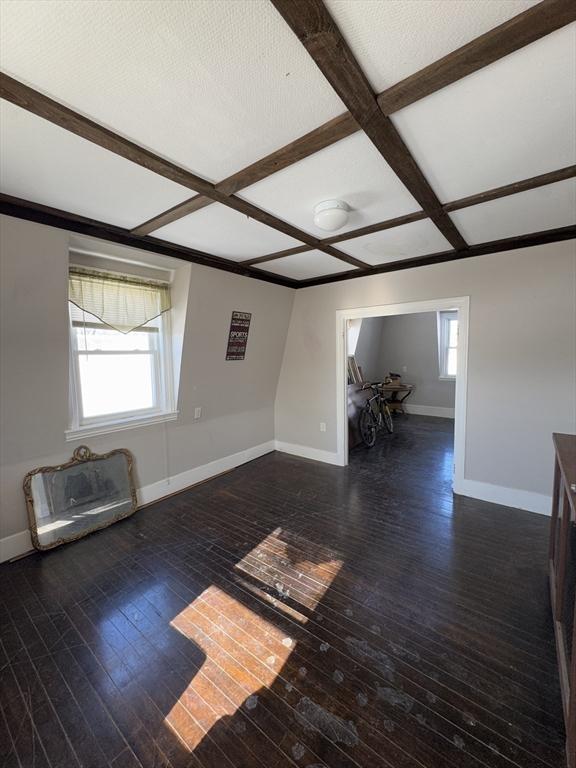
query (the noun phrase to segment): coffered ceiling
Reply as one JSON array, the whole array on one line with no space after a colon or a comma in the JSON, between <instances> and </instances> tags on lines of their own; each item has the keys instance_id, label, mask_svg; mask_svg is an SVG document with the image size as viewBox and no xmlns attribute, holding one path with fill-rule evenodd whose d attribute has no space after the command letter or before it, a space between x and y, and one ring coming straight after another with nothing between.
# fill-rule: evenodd
<instances>
[{"instance_id":1,"label":"coffered ceiling","mask_svg":"<svg viewBox=\"0 0 576 768\"><path fill-rule=\"evenodd\" d=\"M390 3L377 0L138 0L4 0L0 1L1 101L0 211L294 287L453 259L576 236L576 5L570 0L399 0ZM317 203L335 197L350 206L349 223L331 236L314 226L313 209Z\"/></svg>"},{"instance_id":2,"label":"coffered ceiling","mask_svg":"<svg viewBox=\"0 0 576 768\"><path fill-rule=\"evenodd\" d=\"M345 200L351 209L348 223L337 232L342 233L387 219L421 210L418 204L367 137L362 132L358 132L238 192L239 196L269 211L315 236L323 234L313 224L313 209L318 202L333 198Z\"/></svg>"},{"instance_id":3,"label":"coffered ceiling","mask_svg":"<svg viewBox=\"0 0 576 768\"><path fill-rule=\"evenodd\" d=\"M2 192L127 228L131 228L158 212L158 206L168 208L189 198L189 190L114 154L6 101L1 101L0 106L0 175Z\"/></svg>"}]
</instances>

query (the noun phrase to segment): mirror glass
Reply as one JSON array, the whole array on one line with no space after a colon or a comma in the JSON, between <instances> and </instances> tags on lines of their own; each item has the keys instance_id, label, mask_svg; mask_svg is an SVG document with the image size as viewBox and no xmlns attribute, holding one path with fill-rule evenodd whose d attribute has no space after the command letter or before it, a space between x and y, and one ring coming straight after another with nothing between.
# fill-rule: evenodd
<instances>
[{"instance_id":1,"label":"mirror glass","mask_svg":"<svg viewBox=\"0 0 576 768\"><path fill-rule=\"evenodd\" d=\"M24 487L28 509L32 540L36 549L46 549L76 539L126 517L136 511L136 496L132 478L132 456L127 450L119 449L103 455L93 454L85 445L75 450L72 460L59 467L46 467L35 470L26 476Z\"/></svg>"}]
</instances>

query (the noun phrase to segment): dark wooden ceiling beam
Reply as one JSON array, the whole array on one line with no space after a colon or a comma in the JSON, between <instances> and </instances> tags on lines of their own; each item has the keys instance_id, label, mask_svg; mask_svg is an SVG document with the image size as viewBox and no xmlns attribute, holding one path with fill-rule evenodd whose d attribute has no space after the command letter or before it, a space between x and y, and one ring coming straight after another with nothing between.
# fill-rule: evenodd
<instances>
[{"instance_id":1,"label":"dark wooden ceiling beam","mask_svg":"<svg viewBox=\"0 0 576 768\"><path fill-rule=\"evenodd\" d=\"M398 227L428 218L426 211L417 211L413 213L379 222L327 238L323 239L323 243L335 244L366 235Z\"/></svg>"},{"instance_id":2,"label":"dark wooden ceiling beam","mask_svg":"<svg viewBox=\"0 0 576 768\"><path fill-rule=\"evenodd\" d=\"M576 4L571 0L545 0L437 61L381 93L377 97L381 109L388 115L481 68L575 20L576 16ZM231 176L216 185L216 189L227 194L232 194L277 172L358 131L359 127L350 113L346 112ZM132 231L136 234L147 234L167 224L212 204L212 199L198 195L165 212L140 225Z\"/></svg>"},{"instance_id":3,"label":"dark wooden ceiling beam","mask_svg":"<svg viewBox=\"0 0 576 768\"><path fill-rule=\"evenodd\" d=\"M131 232L136 235L146 235L186 216L212 204L213 200L203 195L194 195L194 196L153 217L145 222L132 229Z\"/></svg>"},{"instance_id":4,"label":"dark wooden ceiling beam","mask_svg":"<svg viewBox=\"0 0 576 768\"><path fill-rule=\"evenodd\" d=\"M299 283L294 280L258 270L254 270L242 264L194 249L168 242L157 238L135 235L129 230L58 209L4 194L0 194L0 213L9 216L69 231L139 249L169 256L189 262L294 288Z\"/></svg>"},{"instance_id":5,"label":"dark wooden ceiling beam","mask_svg":"<svg viewBox=\"0 0 576 768\"><path fill-rule=\"evenodd\" d=\"M0 76L0 97L44 119L153 172L185 187L206 195L221 203L224 196L217 193L213 184L140 146L133 142L11 77L1 71Z\"/></svg>"},{"instance_id":6,"label":"dark wooden ceiling beam","mask_svg":"<svg viewBox=\"0 0 576 768\"><path fill-rule=\"evenodd\" d=\"M489 190L448 203L443 206L445 211L450 212L462 209L526 191L572 178L576 176L576 165L572 165L567 167L523 180Z\"/></svg>"},{"instance_id":7,"label":"dark wooden ceiling beam","mask_svg":"<svg viewBox=\"0 0 576 768\"><path fill-rule=\"evenodd\" d=\"M418 211L413 213L380 222L356 229L327 238L322 239L322 244L334 244L377 232L428 218L427 214L423 211ZM280 251L256 258L248 259L241 262L246 265L257 264L310 250L306 245L302 247Z\"/></svg>"},{"instance_id":8,"label":"dark wooden ceiling beam","mask_svg":"<svg viewBox=\"0 0 576 768\"><path fill-rule=\"evenodd\" d=\"M360 273L349 272L337 273L296 283L298 288L311 287L356 278L369 276L461 260L484 255L576 239L576 224L565 227L559 228L507 238L469 246L465 251L452 250L420 257L392 262L372 267Z\"/></svg>"},{"instance_id":9,"label":"dark wooden ceiling beam","mask_svg":"<svg viewBox=\"0 0 576 768\"><path fill-rule=\"evenodd\" d=\"M358 131L359 127L348 112L328 122L227 178L215 185L217 190L226 195L230 195L259 181L325 148ZM137 234L146 234L202 208L212 204L212 200L204 196L198 195L139 225L132 231Z\"/></svg>"},{"instance_id":10,"label":"dark wooden ceiling beam","mask_svg":"<svg viewBox=\"0 0 576 768\"><path fill-rule=\"evenodd\" d=\"M323 245L320 240L244 200L233 195L228 195L218 191L215 185L165 159L106 128L9 76L0 72L0 96L16 105L109 151L172 181L212 199L298 241L319 249L345 262L358 267L366 266L364 263L339 251L331 246Z\"/></svg>"},{"instance_id":11,"label":"dark wooden ceiling beam","mask_svg":"<svg viewBox=\"0 0 576 768\"><path fill-rule=\"evenodd\" d=\"M262 256L244 260L241 263L247 266L271 261L312 250L309 246L303 244L303 246L287 249Z\"/></svg>"},{"instance_id":12,"label":"dark wooden ceiling beam","mask_svg":"<svg viewBox=\"0 0 576 768\"><path fill-rule=\"evenodd\" d=\"M443 205L445 212L452 212L490 201L576 177L576 164L567 167L506 185L460 199ZM427 218L427 214L423 210L413 213L369 225L321 240L326 244L335 244L377 232L397 227ZM243 265L252 265L274 260L290 255L311 250L307 245L301 247L277 252L256 258L242 261Z\"/></svg>"},{"instance_id":13,"label":"dark wooden ceiling beam","mask_svg":"<svg viewBox=\"0 0 576 768\"><path fill-rule=\"evenodd\" d=\"M236 198L227 202L224 198L356 132L359 128L355 119L347 112L215 185L161 158L11 78L0 73L0 95L24 108L157 173L200 193L132 230L134 236L142 236L214 202L220 202L258 220L258 208ZM377 99L388 113L401 108L542 37L576 19L576 3L566 0L545 0L380 94ZM409 222L401 217L358 230L249 260L243 264L258 263L315 248L323 250L324 246ZM526 180L445 205L444 211L455 210L536 186L520 187L534 180ZM281 221L270 216L265 223L271 226ZM337 252L336 258L348 259L345 254ZM550 183L543 173L541 184ZM574 173L565 168L566 179ZM414 216L426 218L422 211ZM300 231L293 228L290 237ZM356 267L363 264L354 259Z\"/></svg>"},{"instance_id":14,"label":"dark wooden ceiling beam","mask_svg":"<svg viewBox=\"0 0 576 768\"><path fill-rule=\"evenodd\" d=\"M347 112L331 120L278 150L259 160L221 182L217 185L220 190L227 194L232 194L265 178L349 136L358 131L359 127L353 117Z\"/></svg>"},{"instance_id":15,"label":"dark wooden ceiling beam","mask_svg":"<svg viewBox=\"0 0 576 768\"><path fill-rule=\"evenodd\" d=\"M545 0L512 18L430 65L394 85L378 96L378 103L384 114L389 115L453 83L576 20L576 3L572 0Z\"/></svg>"},{"instance_id":16,"label":"dark wooden ceiling beam","mask_svg":"<svg viewBox=\"0 0 576 768\"><path fill-rule=\"evenodd\" d=\"M352 52L321 0L270 0L298 38L346 106L358 124L405 186L452 246L457 249L465 249L467 244L448 215L443 210L439 200L390 119L380 110L374 93Z\"/></svg>"},{"instance_id":17,"label":"dark wooden ceiling beam","mask_svg":"<svg viewBox=\"0 0 576 768\"><path fill-rule=\"evenodd\" d=\"M455 250L385 264L362 270L353 270L304 281L297 281L209 254L148 236L136 236L128 230L57 209L0 193L0 214L22 219L147 251L162 254L186 261L292 288L308 287L332 282L458 260L469 257L572 239L576 239L576 225L514 237L471 246L461 253Z\"/></svg>"}]
</instances>

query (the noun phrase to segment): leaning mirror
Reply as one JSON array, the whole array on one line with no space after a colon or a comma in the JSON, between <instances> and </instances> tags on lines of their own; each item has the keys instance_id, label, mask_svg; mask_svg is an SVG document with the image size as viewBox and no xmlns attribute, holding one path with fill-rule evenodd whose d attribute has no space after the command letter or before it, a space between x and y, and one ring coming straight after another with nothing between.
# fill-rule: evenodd
<instances>
[{"instance_id":1,"label":"leaning mirror","mask_svg":"<svg viewBox=\"0 0 576 768\"><path fill-rule=\"evenodd\" d=\"M105 527L134 513L137 506L136 494L132 475L133 459L131 453L124 449L118 449L102 455L94 454L84 445L75 450L71 460L60 466L39 468L27 473L24 482L24 490L28 512L31 537L35 548L43 550L74 540Z\"/></svg>"}]
</instances>

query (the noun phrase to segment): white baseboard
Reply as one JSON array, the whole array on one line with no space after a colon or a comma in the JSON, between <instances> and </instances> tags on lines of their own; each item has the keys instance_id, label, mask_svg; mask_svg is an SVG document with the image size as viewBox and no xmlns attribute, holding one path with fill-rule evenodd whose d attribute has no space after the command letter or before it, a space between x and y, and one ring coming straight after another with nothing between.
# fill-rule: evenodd
<instances>
[{"instance_id":1,"label":"white baseboard","mask_svg":"<svg viewBox=\"0 0 576 768\"><path fill-rule=\"evenodd\" d=\"M453 408L412 404L405 403L404 408L408 414L421 415L445 418L454 419L455 409Z\"/></svg>"},{"instance_id":2,"label":"white baseboard","mask_svg":"<svg viewBox=\"0 0 576 768\"><path fill-rule=\"evenodd\" d=\"M29 531L26 530L0 539L0 563L22 555L33 549Z\"/></svg>"},{"instance_id":3,"label":"white baseboard","mask_svg":"<svg viewBox=\"0 0 576 768\"><path fill-rule=\"evenodd\" d=\"M551 497L533 492L494 485L487 483L465 479L460 483L454 485L454 493L485 501L549 516L551 508ZM340 466L344 465L338 454L295 444L291 444L276 440L275 444L276 450L297 456Z\"/></svg>"},{"instance_id":4,"label":"white baseboard","mask_svg":"<svg viewBox=\"0 0 576 768\"><path fill-rule=\"evenodd\" d=\"M465 479L458 484L454 484L454 493L465 496L509 507L513 507L544 515L550 515L552 501L551 496L523 490L510 488L473 480Z\"/></svg>"},{"instance_id":5,"label":"white baseboard","mask_svg":"<svg viewBox=\"0 0 576 768\"><path fill-rule=\"evenodd\" d=\"M179 492L189 487L218 475L275 450L275 441L271 440L265 443L261 444L186 471L174 476L143 487L138 490L138 500L140 506L146 505L166 496Z\"/></svg>"},{"instance_id":6,"label":"white baseboard","mask_svg":"<svg viewBox=\"0 0 576 768\"><path fill-rule=\"evenodd\" d=\"M146 505L232 469L275 450L297 456L335 465L342 466L343 462L337 453L284 442L271 440L267 442L186 471L168 479L162 480L138 489L138 500L140 506ZM551 496L466 479L454 486L454 493L506 506L514 507L545 515L550 515ZM32 549L29 532L26 530L0 539L0 563L24 554Z\"/></svg>"},{"instance_id":7,"label":"white baseboard","mask_svg":"<svg viewBox=\"0 0 576 768\"><path fill-rule=\"evenodd\" d=\"M301 457L335 465L342 466L343 464L342 460L337 453L300 445L288 443L281 441L275 441L275 450Z\"/></svg>"},{"instance_id":8,"label":"white baseboard","mask_svg":"<svg viewBox=\"0 0 576 768\"><path fill-rule=\"evenodd\" d=\"M189 487L262 456L275 450L275 442L271 440L264 443L186 471L175 476L137 489L137 494L139 506L144 506L164 497L181 491ZM0 563L24 554L33 548L28 530L0 539Z\"/></svg>"}]
</instances>

